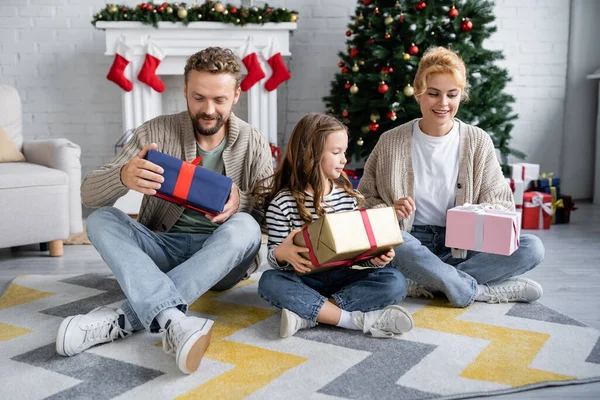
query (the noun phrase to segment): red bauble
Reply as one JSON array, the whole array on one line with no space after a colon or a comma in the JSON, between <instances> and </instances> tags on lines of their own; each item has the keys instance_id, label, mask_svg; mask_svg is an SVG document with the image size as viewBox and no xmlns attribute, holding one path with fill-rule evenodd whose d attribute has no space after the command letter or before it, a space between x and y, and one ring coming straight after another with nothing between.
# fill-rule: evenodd
<instances>
[{"instance_id":1,"label":"red bauble","mask_svg":"<svg viewBox=\"0 0 600 400\"><path fill-rule=\"evenodd\" d=\"M370 130L373 131L377 131L379 127L379 124L377 123L371 123L369 126Z\"/></svg>"},{"instance_id":2,"label":"red bauble","mask_svg":"<svg viewBox=\"0 0 600 400\"><path fill-rule=\"evenodd\" d=\"M344 67L344 64L341 60L338 64L339 69L340 68Z\"/></svg>"},{"instance_id":3,"label":"red bauble","mask_svg":"<svg viewBox=\"0 0 600 400\"><path fill-rule=\"evenodd\" d=\"M397 118L396 112L395 111L391 111L387 113L387 118L393 121Z\"/></svg>"},{"instance_id":4,"label":"red bauble","mask_svg":"<svg viewBox=\"0 0 600 400\"><path fill-rule=\"evenodd\" d=\"M363 4L368 6L369 5L372 3L372 0L363 0Z\"/></svg>"},{"instance_id":5,"label":"red bauble","mask_svg":"<svg viewBox=\"0 0 600 400\"><path fill-rule=\"evenodd\" d=\"M404 22L404 15L402 12L399 17L399 22L402 23Z\"/></svg>"},{"instance_id":6,"label":"red bauble","mask_svg":"<svg viewBox=\"0 0 600 400\"><path fill-rule=\"evenodd\" d=\"M375 42L374 38L372 37L371 36L368 40L369 43L372 44Z\"/></svg>"},{"instance_id":7,"label":"red bauble","mask_svg":"<svg viewBox=\"0 0 600 400\"><path fill-rule=\"evenodd\" d=\"M123 6L121 9L122 13L123 12L127 11L127 7Z\"/></svg>"},{"instance_id":8,"label":"red bauble","mask_svg":"<svg viewBox=\"0 0 600 400\"><path fill-rule=\"evenodd\" d=\"M344 86L346 90L347 89L350 89L351 85L349 82L346 82Z\"/></svg>"},{"instance_id":9,"label":"red bauble","mask_svg":"<svg viewBox=\"0 0 600 400\"><path fill-rule=\"evenodd\" d=\"M393 72L393 68L389 66L386 66L382 68L381 73L386 74L388 74Z\"/></svg>"},{"instance_id":10,"label":"red bauble","mask_svg":"<svg viewBox=\"0 0 600 400\"><path fill-rule=\"evenodd\" d=\"M158 12L162 12L164 9L164 8L162 5L158 7L157 10Z\"/></svg>"},{"instance_id":11,"label":"red bauble","mask_svg":"<svg viewBox=\"0 0 600 400\"><path fill-rule=\"evenodd\" d=\"M380 13L379 9L376 7L374 11L374 14L377 15Z\"/></svg>"},{"instance_id":12,"label":"red bauble","mask_svg":"<svg viewBox=\"0 0 600 400\"><path fill-rule=\"evenodd\" d=\"M379 93L383 94L387 92L389 89L388 85L383 82L379 84L378 89Z\"/></svg>"},{"instance_id":13,"label":"red bauble","mask_svg":"<svg viewBox=\"0 0 600 400\"><path fill-rule=\"evenodd\" d=\"M236 14L238 10L237 9L236 7L231 7L229 11L230 11L231 14Z\"/></svg>"},{"instance_id":14,"label":"red bauble","mask_svg":"<svg viewBox=\"0 0 600 400\"><path fill-rule=\"evenodd\" d=\"M151 4L147 4L147 8L148 10L152 10L153 9L153 5Z\"/></svg>"},{"instance_id":15,"label":"red bauble","mask_svg":"<svg viewBox=\"0 0 600 400\"><path fill-rule=\"evenodd\" d=\"M347 117L348 116L348 112L347 110L343 110L341 114L343 117Z\"/></svg>"},{"instance_id":16,"label":"red bauble","mask_svg":"<svg viewBox=\"0 0 600 400\"><path fill-rule=\"evenodd\" d=\"M147 8L147 4L146 3L142 3L140 6L141 9L144 10Z\"/></svg>"},{"instance_id":17,"label":"red bauble","mask_svg":"<svg viewBox=\"0 0 600 400\"><path fill-rule=\"evenodd\" d=\"M349 68L345 67L344 68L343 67L341 71L344 75L345 74L349 72Z\"/></svg>"},{"instance_id":18,"label":"red bauble","mask_svg":"<svg viewBox=\"0 0 600 400\"><path fill-rule=\"evenodd\" d=\"M390 33L386 33L384 36L385 39L390 39L391 37Z\"/></svg>"},{"instance_id":19,"label":"red bauble","mask_svg":"<svg viewBox=\"0 0 600 400\"><path fill-rule=\"evenodd\" d=\"M416 45L412 44L409 48L410 49L408 51L410 55L417 55L419 51L419 49Z\"/></svg>"},{"instance_id":20,"label":"red bauble","mask_svg":"<svg viewBox=\"0 0 600 400\"><path fill-rule=\"evenodd\" d=\"M462 22L461 26L461 30L464 32L468 32L472 30L473 26L473 24L471 20L469 19L464 19Z\"/></svg>"},{"instance_id":21,"label":"red bauble","mask_svg":"<svg viewBox=\"0 0 600 400\"><path fill-rule=\"evenodd\" d=\"M346 31L346 36L348 36L348 37L352 35L353 32L351 30L347 30L349 31Z\"/></svg>"},{"instance_id":22,"label":"red bauble","mask_svg":"<svg viewBox=\"0 0 600 400\"><path fill-rule=\"evenodd\" d=\"M350 54L351 57L355 57L359 54L359 50L355 48L352 48Z\"/></svg>"},{"instance_id":23,"label":"red bauble","mask_svg":"<svg viewBox=\"0 0 600 400\"><path fill-rule=\"evenodd\" d=\"M419 11L421 11L426 8L426 2L424 1L419 1L416 5L416 9Z\"/></svg>"},{"instance_id":24,"label":"red bauble","mask_svg":"<svg viewBox=\"0 0 600 400\"><path fill-rule=\"evenodd\" d=\"M451 10L450 10L448 14L450 18L455 18L459 15L459 11L453 6Z\"/></svg>"}]
</instances>

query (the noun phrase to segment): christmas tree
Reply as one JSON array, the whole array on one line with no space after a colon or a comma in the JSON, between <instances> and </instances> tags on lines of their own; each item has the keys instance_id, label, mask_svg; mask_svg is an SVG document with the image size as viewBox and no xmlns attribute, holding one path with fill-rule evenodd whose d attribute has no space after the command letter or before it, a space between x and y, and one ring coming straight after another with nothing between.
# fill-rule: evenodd
<instances>
[{"instance_id":1,"label":"christmas tree","mask_svg":"<svg viewBox=\"0 0 600 400\"><path fill-rule=\"evenodd\" d=\"M349 25L346 53L340 52L339 72L332 83L331 95L323 98L330 113L343 120L350 130L349 154L356 159L368 156L382 133L406 122L421 116L419 106L413 97L414 91L412 84L421 56L426 49L436 46L452 48L464 61L467 67L470 99L462 104L456 117L465 122L476 125L490 134L496 148L500 150L504 169L509 155L524 159L524 154L509 147L513 122L518 116L512 111L513 96L502 92L510 79L506 70L495 65L497 60L503 59L502 52L483 49L483 42L497 29L491 25L495 18L492 12L493 3L486 0L433 0L427 1L401 0L359 0L355 15Z\"/></svg>"}]
</instances>

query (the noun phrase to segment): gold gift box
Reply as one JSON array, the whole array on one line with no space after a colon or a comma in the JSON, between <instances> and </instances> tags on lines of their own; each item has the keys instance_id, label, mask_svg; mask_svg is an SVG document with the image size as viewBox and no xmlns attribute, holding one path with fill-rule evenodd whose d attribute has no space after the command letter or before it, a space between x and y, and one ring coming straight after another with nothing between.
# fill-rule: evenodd
<instances>
[{"instance_id":1,"label":"gold gift box","mask_svg":"<svg viewBox=\"0 0 600 400\"><path fill-rule=\"evenodd\" d=\"M343 261L349 261L345 265L352 265L351 261L366 252L371 248L366 226L360 211L347 212L326 214L313 222L305 228L312 244L314 255L319 264L318 268L328 267L330 263L339 263L343 265ZM391 249L403 243L401 232L395 211L391 206L386 208L370 209L366 211L377 247L369 255L369 259L386 253ZM304 230L295 235L294 242L297 246L305 247ZM305 259L311 259L308 253L300 253Z\"/></svg>"}]
</instances>

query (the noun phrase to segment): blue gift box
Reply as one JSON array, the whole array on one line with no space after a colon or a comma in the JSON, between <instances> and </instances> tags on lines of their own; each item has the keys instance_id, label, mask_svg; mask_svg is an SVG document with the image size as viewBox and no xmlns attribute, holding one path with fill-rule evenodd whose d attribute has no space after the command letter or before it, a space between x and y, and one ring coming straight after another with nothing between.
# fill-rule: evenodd
<instances>
[{"instance_id":1,"label":"blue gift box","mask_svg":"<svg viewBox=\"0 0 600 400\"><path fill-rule=\"evenodd\" d=\"M156 196L166 200L200 212L215 214L221 213L229 197L233 181L228 177L203 168L199 164L201 157L190 163L151 149L146 156L147 160L162 167L164 171L163 175L164 181L157 192Z\"/></svg>"},{"instance_id":2,"label":"blue gift box","mask_svg":"<svg viewBox=\"0 0 600 400\"><path fill-rule=\"evenodd\" d=\"M531 182L529 190L537 191L541 191L549 194L553 194L551 188L554 187L556 192L555 195L558 198L560 195L560 178L554 178L542 178L535 180Z\"/></svg>"}]
</instances>

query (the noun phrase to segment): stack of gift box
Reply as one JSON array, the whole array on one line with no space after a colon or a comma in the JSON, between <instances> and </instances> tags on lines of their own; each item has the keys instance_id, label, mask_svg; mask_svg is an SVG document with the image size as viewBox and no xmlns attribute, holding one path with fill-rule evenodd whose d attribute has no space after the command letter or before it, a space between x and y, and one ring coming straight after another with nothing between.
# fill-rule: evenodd
<instances>
[{"instance_id":1,"label":"stack of gift box","mask_svg":"<svg viewBox=\"0 0 600 400\"><path fill-rule=\"evenodd\" d=\"M571 196L560 193L560 179L551 173L540 173L539 164L517 163L519 164L511 164L511 177L506 179L512 189L517 210L522 212L522 229L549 229L552 224L564 224L570 222L570 212L575 209Z\"/></svg>"}]
</instances>

